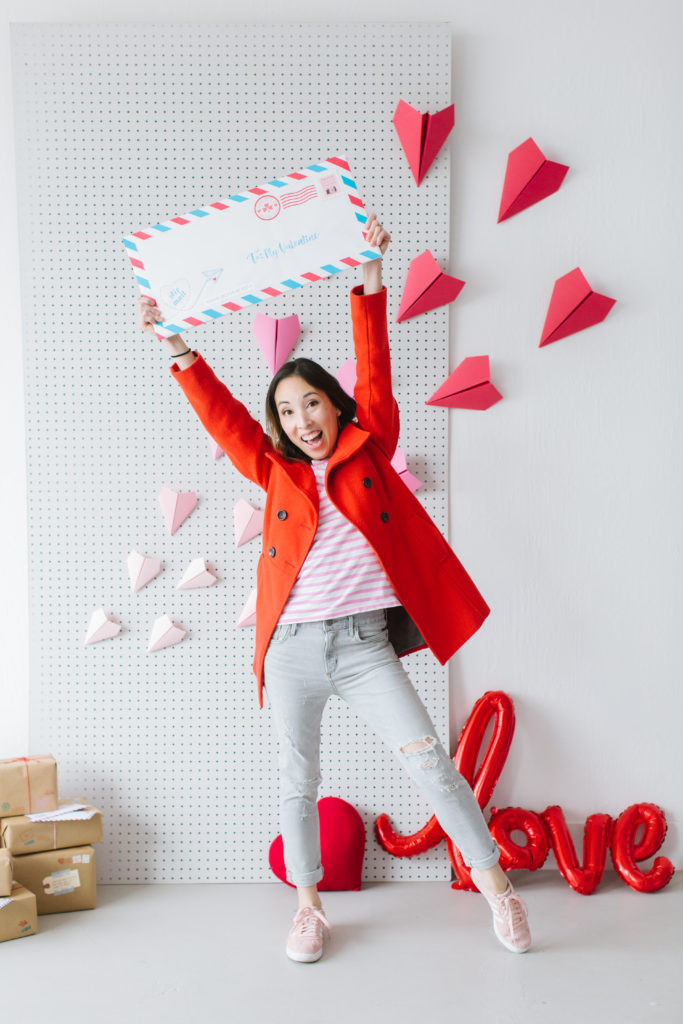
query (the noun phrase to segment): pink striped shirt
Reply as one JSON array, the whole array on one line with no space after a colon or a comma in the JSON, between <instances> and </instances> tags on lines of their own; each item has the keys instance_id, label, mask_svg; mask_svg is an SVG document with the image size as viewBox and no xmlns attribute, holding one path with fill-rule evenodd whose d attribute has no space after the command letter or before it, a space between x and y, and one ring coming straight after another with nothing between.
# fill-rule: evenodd
<instances>
[{"instance_id":1,"label":"pink striped shirt","mask_svg":"<svg viewBox=\"0 0 683 1024\"><path fill-rule=\"evenodd\" d=\"M324 482L328 460L314 460L311 464L315 477L319 498L319 522L312 546L291 591L279 622L284 623L316 621L401 605L372 548L357 528L337 510L327 495Z\"/></svg>"}]
</instances>

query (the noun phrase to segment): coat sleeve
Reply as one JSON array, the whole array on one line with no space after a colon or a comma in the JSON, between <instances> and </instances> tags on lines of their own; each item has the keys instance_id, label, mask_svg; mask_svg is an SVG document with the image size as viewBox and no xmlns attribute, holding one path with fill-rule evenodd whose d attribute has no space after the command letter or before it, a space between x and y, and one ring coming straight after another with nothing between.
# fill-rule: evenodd
<instances>
[{"instance_id":1,"label":"coat sleeve","mask_svg":"<svg viewBox=\"0 0 683 1024\"><path fill-rule=\"evenodd\" d=\"M273 445L258 421L253 418L242 403L235 399L229 390L215 375L199 353L191 365L182 371L175 362L170 371L181 387L208 433L220 446L240 473L266 490L273 462L265 456L273 450Z\"/></svg>"},{"instance_id":2,"label":"coat sleeve","mask_svg":"<svg viewBox=\"0 0 683 1024\"><path fill-rule=\"evenodd\" d=\"M354 343L357 365L357 379L354 394L357 404L357 418L360 427L369 432L378 445L390 460L396 449L399 433L399 415L397 403L392 393L390 355L386 313L387 295L386 289L366 296L361 285L351 291L351 307Z\"/></svg>"}]
</instances>

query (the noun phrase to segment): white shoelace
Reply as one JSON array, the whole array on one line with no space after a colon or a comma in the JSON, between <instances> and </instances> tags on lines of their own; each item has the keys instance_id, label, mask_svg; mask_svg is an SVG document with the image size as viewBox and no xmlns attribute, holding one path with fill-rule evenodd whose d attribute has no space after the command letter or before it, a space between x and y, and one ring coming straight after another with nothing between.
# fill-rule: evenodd
<instances>
[{"instance_id":1,"label":"white shoelace","mask_svg":"<svg viewBox=\"0 0 683 1024\"><path fill-rule=\"evenodd\" d=\"M317 934L321 925L325 926L330 932L330 925L323 911L320 909L312 907L308 907L300 909L295 916L294 921L298 931L303 935L313 935Z\"/></svg>"},{"instance_id":2,"label":"white shoelace","mask_svg":"<svg viewBox=\"0 0 683 1024\"><path fill-rule=\"evenodd\" d=\"M520 931L526 927L528 909L526 904L516 891L512 890L496 896L496 900L500 916L505 916L509 925L512 936L516 937Z\"/></svg>"}]
</instances>

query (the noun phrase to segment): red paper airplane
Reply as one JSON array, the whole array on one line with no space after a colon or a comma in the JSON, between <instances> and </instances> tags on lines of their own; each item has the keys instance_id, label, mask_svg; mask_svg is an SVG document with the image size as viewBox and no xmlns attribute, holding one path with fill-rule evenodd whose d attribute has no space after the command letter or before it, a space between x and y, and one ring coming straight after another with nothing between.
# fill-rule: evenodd
<instances>
[{"instance_id":1,"label":"red paper airplane","mask_svg":"<svg viewBox=\"0 0 683 1024\"><path fill-rule=\"evenodd\" d=\"M458 296L465 282L442 272L432 253L428 250L411 261L398 310L397 323L404 320L451 302Z\"/></svg>"},{"instance_id":2,"label":"red paper airplane","mask_svg":"<svg viewBox=\"0 0 683 1024\"><path fill-rule=\"evenodd\" d=\"M454 125L454 108L453 104L433 115L422 114L404 101L400 99L393 118L393 123L418 186L419 186Z\"/></svg>"},{"instance_id":3,"label":"red paper airplane","mask_svg":"<svg viewBox=\"0 0 683 1024\"><path fill-rule=\"evenodd\" d=\"M531 137L509 153L498 218L499 223L552 194L558 190L569 168L569 166L547 160L532 138Z\"/></svg>"},{"instance_id":4,"label":"red paper airplane","mask_svg":"<svg viewBox=\"0 0 683 1024\"><path fill-rule=\"evenodd\" d=\"M556 280L553 290L539 346L541 347L600 322L606 317L616 300L601 294L593 292L581 270L578 267Z\"/></svg>"},{"instance_id":5,"label":"red paper airplane","mask_svg":"<svg viewBox=\"0 0 683 1024\"><path fill-rule=\"evenodd\" d=\"M427 401L427 405L483 410L487 409L502 398L501 394L490 381L489 357L485 356L467 357Z\"/></svg>"}]
</instances>

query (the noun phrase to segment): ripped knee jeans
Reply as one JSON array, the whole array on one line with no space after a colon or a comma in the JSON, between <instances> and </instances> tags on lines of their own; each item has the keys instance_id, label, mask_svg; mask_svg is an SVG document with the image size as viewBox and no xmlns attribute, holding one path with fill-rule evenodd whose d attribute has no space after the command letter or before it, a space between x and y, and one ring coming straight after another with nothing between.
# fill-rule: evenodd
<instances>
[{"instance_id":1,"label":"ripped knee jeans","mask_svg":"<svg viewBox=\"0 0 683 1024\"><path fill-rule=\"evenodd\" d=\"M317 801L320 782L320 726L324 708L330 694L337 694L375 729L428 798L442 828L460 850L467 865L485 870L499 861L499 851L490 834L474 794L439 741L430 717L387 637L385 612L380 610L321 621L278 625L272 638L265 658L265 689L278 733L282 832L287 879L296 886L312 886L322 879Z\"/></svg>"}]
</instances>

